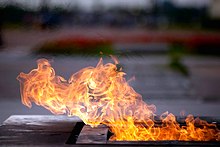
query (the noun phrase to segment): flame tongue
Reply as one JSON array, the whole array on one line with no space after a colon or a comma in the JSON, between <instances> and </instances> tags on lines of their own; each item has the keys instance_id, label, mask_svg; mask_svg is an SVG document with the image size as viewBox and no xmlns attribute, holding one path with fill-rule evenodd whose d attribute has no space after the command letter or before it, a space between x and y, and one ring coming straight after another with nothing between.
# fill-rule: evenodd
<instances>
[{"instance_id":1,"label":"flame tongue","mask_svg":"<svg viewBox=\"0 0 220 147\"><path fill-rule=\"evenodd\" d=\"M115 64L109 63L104 65L101 58L96 67L87 67L72 75L68 81L61 77L56 75L54 70L46 59L40 59L38 62L38 68L33 70L27 74L21 73L17 78L20 82L20 87L22 103L30 108L33 101L36 105L41 105L55 114L62 114L66 113L70 116L74 115L79 116L85 123L94 127L100 124L104 124L110 127L111 131L115 134L111 138L111 140L205 140L220 140L219 130L213 125L200 120L204 128L198 128L194 126L195 121L192 115L186 119L187 126L180 127L176 120L174 114L163 113L162 124L160 127L155 126L153 119L154 113L156 109L154 105L148 105L144 103L140 94L136 93L124 78L125 73L117 69L116 64L119 62L114 58Z\"/></svg>"}]
</instances>

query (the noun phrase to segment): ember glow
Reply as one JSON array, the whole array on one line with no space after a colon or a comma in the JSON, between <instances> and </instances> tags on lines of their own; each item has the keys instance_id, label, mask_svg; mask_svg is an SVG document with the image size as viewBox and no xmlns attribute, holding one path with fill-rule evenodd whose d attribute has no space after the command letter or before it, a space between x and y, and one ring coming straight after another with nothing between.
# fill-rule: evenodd
<instances>
[{"instance_id":1,"label":"ember glow","mask_svg":"<svg viewBox=\"0 0 220 147\"><path fill-rule=\"evenodd\" d=\"M153 105L149 105L144 102L141 95L136 92L129 84L124 77L125 73L121 69L117 69L118 62L114 57L113 59L115 63L111 63L103 64L102 57L96 67L87 67L72 75L69 80L66 80L62 77L55 75L55 72L48 60L42 59L38 60L38 67L27 74L21 73L17 78L20 82L20 88L22 103L30 108L33 102L38 105L42 106L49 110L55 114L67 114L70 116L79 116L84 122L84 123L95 127L100 124L104 124L108 126L114 135L109 139L119 141L123 140L134 141L163 140L207 141L213 140L216 141L220 141L220 132L215 124L209 124L205 121L199 119L195 119L191 114L185 119L186 125L182 126L177 122L175 116L172 114L167 112L161 115L161 124L157 126L154 119L156 107Z\"/></svg>"}]
</instances>

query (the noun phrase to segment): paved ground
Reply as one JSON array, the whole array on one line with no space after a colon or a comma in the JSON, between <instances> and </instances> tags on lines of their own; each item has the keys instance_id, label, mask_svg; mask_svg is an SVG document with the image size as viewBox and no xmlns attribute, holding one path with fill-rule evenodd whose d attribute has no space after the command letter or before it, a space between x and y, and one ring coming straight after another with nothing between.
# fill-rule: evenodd
<instances>
[{"instance_id":1,"label":"paved ground","mask_svg":"<svg viewBox=\"0 0 220 147\"><path fill-rule=\"evenodd\" d=\"M154 104L157 106L158 114L167 111L172 112L177 115L183 110L187 113L185 114L191 113L195 115L202 115L219 116L220 107L219 106L220 102L219 83L220 78L219 74L220 64L220 59L216 58L196 57L185 57L184 62L189 68L191 75L192 76L186 77L177 72L172 71L168 66L169 58L165 55L147 55L149 56L123 57L119 59L124 70L127 74L126 79L129 79L135 76L136 80L131 83L135 90L143 96L144 101L150 104ZM42 108L35 106L30 110L21 104L19 90L19 84L15 77L21 72L27 72L36 67L36 60L38 57L25 54L21 51L17 50L17 53L6 51L0 52L0 110L1 114L0 119L1 122L6 119L9 115L16 114L51 114ZM69 78L71 74L86 66L94 66L98 63L98 58L80 57L53 57L54 62L52 64L55 69L57 74L63 76L67 79ZM110 59L103 60L107 63Z\"/></svg>"},{"instance_id":2,"label":"paved ground","mask_svg":"<svg viewBox=\"0 0 220 147\"><path fill-rule=\"evenodd\" d=\"M169 58L165 55L144 55L140 56L135 56L119 57L123 69L127 74L126 79L129 79L135 75L136 80L131 83L135 90L143 96L144 101L150 104L155 104L157 107L157 113L160 114L166 111L172 112L176 115L179 115L180 111L184 110L187 114L191 113L195 115L200 115L219 116L220 108L220 58L208 57L185 57L183 62L188 68L190 73L189 77L184 76L177 72L172 71L168 66ZM12 114L51 114L43 108L34 106L31 110L22 105L20 101L19 84L15 77L21 72L27 72L36 67L36 60L39 56L30 55L30 48L43 40L48 39L52 36L55 37L65 35L71 32L65 31L49 32L33 32L29 31L25 32L21 35L20 32L8 32L5 36L7 48L0 52L0 123ZM71 74L86 66L95 66L99 60L98 58L78 57L47 57L54 60L52 64L55 69L57 74L63 76L67 79L69 78ZM166 45L157 44L152 46L163 50L166 49ZM101 35L97 32L90 32L89 35ZM135 30L135 34L141 34L143 32ZM106 34L105 30L101 30L102 34ZM83 32L74 30L79 34ZM110 59L103 60L107 63ZM117 35L117 30L113 34ZM123 30L120 34L123 35ZM118 47L121 48L120 44ZM85 32L89 30L84 30Z\"/></svg>"}]
</instances>

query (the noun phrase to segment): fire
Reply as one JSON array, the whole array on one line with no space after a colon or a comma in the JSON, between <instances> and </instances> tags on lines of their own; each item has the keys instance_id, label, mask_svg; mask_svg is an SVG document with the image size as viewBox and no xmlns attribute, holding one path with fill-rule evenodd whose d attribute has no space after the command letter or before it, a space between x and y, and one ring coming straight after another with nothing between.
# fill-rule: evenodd
<instances>
[{"instance_id":1,"label":"fire","mask_svg":"<svg viewBox=\"0 0 220 147\"><path fill-rule=\"evenodd\" d=\"M71 76L69 80L66 80L62 77L56 75L54 70L48 60L44 59L38 60L38 67L27 74L21 73L17 78L20 82L20 88L22 103L30 108L33 102L38 105L42 106L49 110L55 114L63 114L67 113L70 116L79 116L85 123L95 127L100 124L104 124L110 127L110 129L114 135L109 139L114 140L127 140L131 141L142 140L183 140L206 141L213 140L220 141L220 132L215 124L209 124L205 121L201 120L190 115L185 119L186 125L182 127L176 120L175 116L172 114L167 112L161 115L161 124L157 125L154 119L156 108L154 105L149 105L144 102L141 95L136 92L129 84L124 77L125 73L120 69L117 68L118 61L114 58L113 59L115 63L111 63L103 64L102 57L96 67L89 67L82 69Z\"/></svg>"}]
</instances>

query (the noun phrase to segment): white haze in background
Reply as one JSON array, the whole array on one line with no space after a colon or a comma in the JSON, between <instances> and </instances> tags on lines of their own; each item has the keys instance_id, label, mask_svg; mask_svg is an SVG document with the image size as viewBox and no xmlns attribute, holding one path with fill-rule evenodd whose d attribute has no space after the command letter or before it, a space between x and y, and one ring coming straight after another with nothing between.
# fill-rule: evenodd
<instances>
[{"instance_id":1,"label":"white haze in background","mask_svg":"<svg viewBox=\"0 0 220 147\"><path fill-rule=\"evenodd\" d=\"M209 5L212 0L172 0L175 5L182 7L189 7L187 6L192 7L203 7Z\"/></svg>"},{"instance_id":2,"label":"white haze in background","mask_svg":"<svg viewBox=\"0 0 220 147\"><path fill-rule=\"evenodd\" d=\"M83 9L90 10L95 7L107 8L112 7L121 7L130 8L134 7L145 8L151 8L155 0L45 0L43 1L47 1L49 5L53 6L54 5L62 6L68 8L70 8L76 6ZM157 0L157 2L170 1L171 1L176 5L182 7L200 7L209 5L211 0ZM34 8L38 8L40 4L43 0L0 0L0 4L2 5L5 4L16 3L25 7Z\"/></svg>"}]
</instances>

